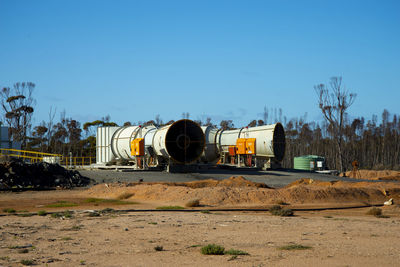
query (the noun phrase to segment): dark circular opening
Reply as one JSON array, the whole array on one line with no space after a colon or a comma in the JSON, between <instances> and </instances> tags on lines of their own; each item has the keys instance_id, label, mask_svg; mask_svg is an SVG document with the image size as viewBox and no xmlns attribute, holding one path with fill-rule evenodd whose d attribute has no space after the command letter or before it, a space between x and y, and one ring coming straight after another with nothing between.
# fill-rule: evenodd
<instances>
[{"instance_id":1,"label":"dark circular opening","mask_svg":"<svg viewBox=\"0 0 400 267\"><path fill-rule=\"evenodd\" d=\"M278 123L277 123L274 130L273 137L273 150L275 158L278 161L282 161L285 153L285 149L286 145L284 128L283 128L282 124Z\"/></svg>"},{"instance_id":2,"label":"dark circular opening","mask_svg":"<svg viewBox=\"0 0 400 267\"><path fill-rule=\"evenodd\" d=\"M200 157L203 152L205 144L205 139L204 134L200 126L196 123L190 120L185 119L177 121L170 126L166 135L166 148L169 154L174 161L185 164L190 163L196 160Z\"/></svg>"},{"instance_id":3,"label":"dark circular opening","mask_svg":"<svg viewBox=\"0 0 400 267\"><path fill-rule=\"evenodd\" d=\"M190 140L189 136L181 134L181 135L178 136L176 142L177 142L177 146L181 149L186 149L188 148L190 144Z\"/></svg>"}]
</instances>

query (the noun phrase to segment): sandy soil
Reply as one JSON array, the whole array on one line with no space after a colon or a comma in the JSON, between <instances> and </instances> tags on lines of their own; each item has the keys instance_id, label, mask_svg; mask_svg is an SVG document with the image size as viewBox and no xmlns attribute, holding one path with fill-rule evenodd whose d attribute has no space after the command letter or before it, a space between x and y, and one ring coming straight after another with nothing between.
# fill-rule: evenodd
<instances>
[{"instance_id":1,"label":"sandy soil","mask_svg":"<svg viewBox=\"0 0 400 267\"><path fill-rule=\"evenodd\" d=\"M303 178L283 188L275 189L248 181L241 177L233 177L223 181L205 181L186 183L130 183L100 184L87 189L14 192L4 192L0 194L0 266L21 266L21 260L30 260L38 266L75 266L80 265L99 266L249 266L396 266L400 260L400 249L397 244L400 236L400 183L374 182L349 183L345 182L321 182ZM394 198L394 205L382 207L384 219L365 214L370 208L315 211L295 211L294 217L276 217L267 212L212 211L218 208L267 208L278 202L288 202L287 208L335 207L376 203L381 204L390 198ZM249 255L233 256L229 255L213 256L200 254L201 245L218 244L226 248L247 251ZM183 205L192 199L199 199L201 207L186 208L192 212L151 211L147 212L142 210L168 205ZM37 210L52 212L73 210L72 218L36 215ZM87 202L92 198L120 199L133 203L115 202ZM295 244L311 247L304 250L282 250L280 247ZM72 207L48 207L55 203L73 203ZM107 207L113 208L112 212L93 213L93 209L100 211ZM16 209L18 216L4 212L6 208ZM162 246L162 251L156 251L155 246ZM126 212L114 210L131 210Z\"/></svg>"},{"instance_id":2,"label":"sandy soil","mask_svg":"<svg viewBox=\"0 0 400 267\"><path fill-rule=\"evenodd\" d=\"M346 173L346 177L354 178L359 179L380 180L395 180L400 181L400 171L386 170L378 170L380 171L372 170L366 170L360 169L362 170L354 171L347 171ZM343 174L340 175L343 176Z\"/></svg>"},{"instance_id":3,"label":"sandy soil","mask_svg":"<svg viewBox=\"0 0 400 267\"><path fill-rule=\"evenodd\" d=\"M1 243L0 254L0 264L7 266L19 266L20 260L32 260L39 266L76 266L80 265L97 266L272 266L396 266L400 261L400 249L397 244L400 237L400 224L398 207L389 211L384 212L394 217L388 218L379 218L363 215L365 210L338 212L297 212L295 217L277 217L264 213L212 212L208 214L199 213L145 212L118 214L109 214L93 218L84 213L75 214L73 219L58 219L47 216L21 217L11 216L1 217L0 236ZM229 255L213 256L200 254L200 247L212 243L221 245L228 249L238 249L247 252L251 255L233 257ZM312 247L305 250L282 250L278 248L291 244L296 244ZM155 251L155 246L162 246L164 251Z\"/></svg>"}]
</instances>

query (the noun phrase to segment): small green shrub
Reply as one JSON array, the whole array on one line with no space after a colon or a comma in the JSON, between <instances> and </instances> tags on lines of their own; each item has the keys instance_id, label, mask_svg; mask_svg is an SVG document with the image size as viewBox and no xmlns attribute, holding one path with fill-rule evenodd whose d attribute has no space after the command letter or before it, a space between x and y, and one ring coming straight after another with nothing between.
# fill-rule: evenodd
<instances>
[{"instance_id":1,"label":"small green shrub","mask_svg":"<svg viewBox=\"0 0 400 267\"><path fill-rule=\"evenodd\" d=\"M21 260L20 262L22 265L29 266L34 264L34 261L33 260L29 260L23 259L25 260Z\"/></svg>"},{"instance_id":2,"label":"small green shrub","mask_svg":"<svg viewBox=\"0 0 400 267\"><path fill-rule=\"evenodd\" d=\"M67 211L61 212L56 212L51 214L51 217L54 218L72 218L73 216L73 212L68 210Z\"/></svg>"},{"instance_id":3,"label":"small green shrub","mask_svg":"<svg viewBox=\"0 0 400 267\"><path fill-rule=\"evenodd\" d=\"M225 250L224 254L229 255L248 255L250 254L246 252L241 250L230 249L226 251Z\"/></svg>"},{"instance_id":4,"label":"small green shrub","mask_svg":"<svg viewBox=\"0 0 400 267\"><path fill-rule=\"evenodd\" d=\"M155 222L150 222L147 224L157 225L159 223Z\"/></svg>"},{"instance_id":5,"label":"small green shrub","mask_svg":"<svg viewBox=\"0 0 400 267\"><path fill-rule=\"evenodd\" d=\"M210 245L203 246L201 249L201 253L205 255L223 255L225 250L225 248L219 245L213 244L208 244Z\"/></svg>"},{"instance_id":6,"label":"small green shrub","mask_svg":"<svg viewBox=\"0 0 400 267\"><path fill-rule=\"evenodd\" d=\"M210 211L208 210L203 210L199 212L202 212L200 213L206 214L210 214Z\"/></svg>"},{"instance_id":7,"label":"small green shrub","mask_svg":"<svg viewBox=\"0 0 400 267\"><path fill-rule=\"evenodd\" d=\"M236 255L231 256L228 260L229 261L235 260L238 256Z\"/></svg>"},{"instance_id":8,"label":"small green shrub","mask_svg":"<svg viewBox=\"0 0 400 267\"><path fill-rule=\"evenodd\" d=\"M377 217L382 215L382 209L380 208L374 207L369 210L368 211L366 214L368 215L372 215Z\"/></svg>"},{"instance_id":9,"label":"small green shrub","mask_svg":"<svg viewBox=\"0 0 400 267\"><path fill-rule=\"evenodd\" d=\"M25 253L29 253L29 249L25 248L21 249L20 250L19 248L18 253L24 254Z\"/></svg>"},{"instance_id":10,"label":"small green shrub","mask_svg":"<svg viewBox=\"0 0 400 267\"><path fill-rule=\"evenodd\" d=\"M90 217L97 217L101 216L99 212L91 212L87 215Z\"/></svg>"},{"instance_id":11,"label":"small green shrub","mask_svg":"<svg viewBox=\"0 0 400 267\"><path fill-rule=\"evenodd\" d=\"M102 210L99 212L102 214L113 214L118 212L118 211L111 208L106 208Z\"/></svg>"},{"instance_id":12,"label":"small green shrub","mask_svg":"<svg viewBox=\"0 0 400 267\"><path fill-rule=\"evenodd\" d=\"M290 245L282 246L277 249L284 250L304 250L313 248L311 246L307 246L299 244L292 244Z\"/></svg>"},{"instance_id":13,"label":"small green shrub","mask_svg":"<svg viewBox=\"0 0 400 267\"><path fill-rule=\"evenodd\" d=\"M45 210L41 210L36 213L40 216L46 216L47 214L47 212Z\"/></svg>"},{"instance_id":14,"label":"small green shrub","mask_svg":"<svg viewBox=\"0 0 400 267\"><path fill-rule=\"evenodd\" d=\"M378 215L375 217L380 218L390 218L390 216L385 215L381 214L383 215Z\"/></svg>"},{"instance_id":15,"label":"small green shrub","mask_svg":"<svg viewBox=\"0 0 400 267\"><path fill-rule=\"evenodd\" d=\"M16 213L16 210L12 208L5 208L1 211L8 213Z\"/></svg>"},{"instance_id":16,"label":"small green shrub","mask_svg":"<svg viewBox=\"0 0 400 267\"><path fill-rule=\"evenodd\" d=\"M154 249L156 251L163 251L163 246L155 246Z\"/></svg>"},{"instance_id":17,"label":"small green shrub","mask_svg":"<svg viewBox=\"0 0 400 267\"><path fill-rule=\"evenodd\" d=\"M200 200L198 199L194 199L189 201L184 205L187 207L199 207L200 205Z\"/></svg>"},{"instance_id":18,"label":"small green shrub","mask_svg":"<svg viewBox=\"0 0 400 267\"><path fill-rule=\"evenodd\" d=\"M272 215L279 216L293 216L294 214L292 210L290 209L283 208L279 205L273 205L269 210Z\"/></svg>"},{"instance_id":19,"label":"small green shrub","mask_svg":"<svg viewBox=\"0 0 400 267\"><path fill-rule=\"evenodd\" d=\"M159 206L161 207L157 207L156 209L163 210L177 210L184 209L184 207L178 206Z\"/></svg>"}]
</instances>

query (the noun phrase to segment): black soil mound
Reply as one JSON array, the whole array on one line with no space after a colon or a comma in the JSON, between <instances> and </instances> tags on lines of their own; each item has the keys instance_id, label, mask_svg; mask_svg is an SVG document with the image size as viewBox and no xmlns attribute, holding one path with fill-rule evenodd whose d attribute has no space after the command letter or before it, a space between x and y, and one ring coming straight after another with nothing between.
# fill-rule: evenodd
<instances>
[{"instance_id":1,"label":"black soil mound","mask_svg":"<svg viewBox=\"0 0 400 267\"><path fill-rule=\"evenodd\" d=\"M10 159L0 163L0 189L4 190L30 188L52 188L57 187L68 188L84 186L88 185L92 181L88 178L81 176L79 172L72 170L68 170L57 164L51 164L43 162L30 164L18 159Z\"/></svg>"}]
</instances>

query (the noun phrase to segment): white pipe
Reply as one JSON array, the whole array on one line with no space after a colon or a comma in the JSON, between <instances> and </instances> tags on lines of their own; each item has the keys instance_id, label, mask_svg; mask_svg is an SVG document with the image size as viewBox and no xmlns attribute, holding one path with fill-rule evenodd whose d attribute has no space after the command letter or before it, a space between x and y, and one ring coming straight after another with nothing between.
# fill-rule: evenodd
<instances>
[{"instance_id":1,"label":"white pipe","mask_svg":"<svg viewBox=\"0 0 400 267\"><path fill-rule=\"evenodd\" d=\"M213 163L217 162L219 158L219 154L217 146L216 137L218 130L216 127L210 126L203 126L201 127L205 136L205 139L206 143L204 151L201 156L201 161L207 163Z\"/></svg>"},{"instance_id":2,"label":"white pipe","mask_svg":"<svg viewBox=\"0 0 400 267\"><path fill-rule=\"evenodd\" d=\"M119 128L113 135L111 139L111 149L113 153L117 159L125 159L127 160L134 159L134 156L131 155L131 150L130 145L133 140L137 138L144 138L145 147L152 146L152 139L154 134L157 129L153 124L148 126L128 126Z\"/></svg>"},{"instance_id":3,"label":"white pipe","mask_svg":"<svg viewBox=\"0 0 400 267\"><path fill-rule=\"evenodd\" d=\"M216 134L216 142L218 149L219 153L228 153L228 146L235 146L238 138L256 138L256 147L255 156L258 157L274 158L278 161L282 161L284 155L285 149L285 135L283 127L280 123L277 123L272 125L267 125L255 127L246 127L238 129L232 130L218 131ZM210 140L207 136L205 140Z\"/></svg>"},{"instance_id":4,"label":"white pipe","mask_svg":"<svg viewBox=\"0 0 400 267\"><path fill-rule=\"evenodd\" d=\"M185 119L174 122L173 124L158 129L154 135L153 141L152 145L156 154L165 158L170 159L177 163L186 164L196 161L203 153L205 145L205 139L203 131L198 124L190 120Z\"/></svg>"}]
</instances>

